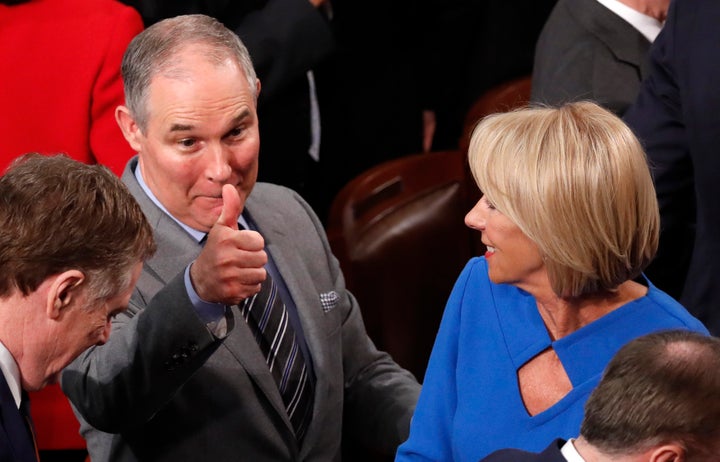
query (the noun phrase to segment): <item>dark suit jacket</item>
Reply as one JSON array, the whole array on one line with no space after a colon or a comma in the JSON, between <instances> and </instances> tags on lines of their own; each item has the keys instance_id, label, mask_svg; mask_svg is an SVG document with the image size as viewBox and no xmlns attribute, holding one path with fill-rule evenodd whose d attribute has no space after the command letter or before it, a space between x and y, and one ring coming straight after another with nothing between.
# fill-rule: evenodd
<instances>
[{"instance_id":1,"label":"dark suit jacket","mask_svg":"<svg viewBox=\"0 0 720 462\"><path fill-rule=\"evenodd\" d=\"M677 298L716 335L720 333L720 90L720 3L714 0L677 0L671 3L667 22L652 47L650 76L643 84L637 101L624 118L645 145L652 166L661 213L663 232L657 259L647 271L656 285ZM686 255L691 255L688 269Z\"/></svg>"},{"instance_id":2,"label":"dark suit jacket","mask_svg":"<svg viewBox=\"0 0 720 462\"><path fill-rule=\"evenodd\" d=\"M3 374L0 372L0 461L5 462L37 462L34 444L24 418L16 406L14 399Z\"/></svg>"},{"instance_id":3,"label":"dark suit jacket","mask_svg":"<svg viewBox=\"0 0 720 462\"><path fill-rule=\"evenodd\" d=\"M622 114L635 100L645 68L646 56L651 43L631 25L595 0L559 0L543 28L536 46L532 85L532 101L556 105L566 102L587 99L593 100L618 114Z\"/></svg>"},{"instance_id":4,"label":"dark suit jacket","mask_svg":"<svg viewBox=\"0 0 720 462\"><path fill-rule=\"evenodd\" d=\"M493 452L488 456L481 460L481 462L565 462L566 460L561 451L562 446L565 444L565 440L557 439L550 444L542 453L533 453L515 449L505 449Z\"/></svg>"},{"instance_id":5,"label":"dark suit jacket","mask_svg":"<svg viewBox=\"0 0 720 462\"><path fill-rule=\"evenodd\" d=\"M154 228L159 252L145 265L127 312L117 317L108 343L85 353L63 372L62 388L91 425L110 434L100 432L83 423L82 429L93 461L222 461L237 460L260 461L338 461L342 431L349 432L391 452L407 437L410 420L420 388L410 373L400 368L387 354L377 351L366 334L357 302L347 290L336 259L332 256L322 227L308 205L289 189L258 182L246 203L246 210L264 238L266 246L295 303L316 375L313 417L301 447L297 444L276 384L249 329L234 306L234 327L225 339L214 338L193 310L183 283L184 268L197 257L200 247L188 234L145 195L132 172L136 160L132 160L123 178Z\"/></svg>"}]
</instances>

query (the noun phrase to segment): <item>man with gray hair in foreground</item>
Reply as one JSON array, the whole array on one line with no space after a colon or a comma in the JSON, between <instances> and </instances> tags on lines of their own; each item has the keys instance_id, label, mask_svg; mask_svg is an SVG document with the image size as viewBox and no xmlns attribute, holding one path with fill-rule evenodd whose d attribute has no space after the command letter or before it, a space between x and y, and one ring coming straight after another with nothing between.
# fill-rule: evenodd
<instances>
[{"instance_id":1,"label":"man with gray hair in foreground","mask_svg":"<svg viewBox=\"0 0 720 462\"><path fill-rule=\"evenodd\" d=\"M571 441L556 440L539 455L512 449L499 450L485 458L482 462L516 461L521 462L711 462L720 460L720 338L707 336L692 332L671 330L650 334L633 340L619 350L608 366L600 383L588 399L579 437Z\"/></svg>"}]
</instances>

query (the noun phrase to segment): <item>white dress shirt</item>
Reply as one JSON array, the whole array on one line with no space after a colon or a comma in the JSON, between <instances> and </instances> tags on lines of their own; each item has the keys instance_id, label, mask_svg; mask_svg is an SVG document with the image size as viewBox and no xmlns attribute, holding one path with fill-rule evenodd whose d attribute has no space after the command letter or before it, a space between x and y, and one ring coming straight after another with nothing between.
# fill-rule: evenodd
<instances>
[{"instance_id":1,"label":"white dress shirt","mask_svg":"<svg viewBox=\"0 0 720 462\"><path fill-rule=\"evenodd\" d=\"M568 462L586 462L584 458L580 455L574 445L575 439L571 438L565 443L561 449L562 454Z\"/></svg>"},{"instance_id":2,"label":"white dress shirt","mask_svg":"<svg viewBox=\"0 0 720 462\"><path fill-rule=\"evenodd\" d=\"M21 401L21 385L19 368L15 360L7 348L0 341L0 369L6 381L15 401L16 405L19 409Z\"/></svg>"},{"instance_id":3,"label":"white dress shirt","mask_svg":"<svg viewBox=\"0 0 720 462\"><path fill-rule=\"evenodd\" d=\"M652 43L662 29L663 23L652 17L644 14L626 5L618 0L596 0L601 4L630 24L636 29Z\"/></svg>"}]
</instances>

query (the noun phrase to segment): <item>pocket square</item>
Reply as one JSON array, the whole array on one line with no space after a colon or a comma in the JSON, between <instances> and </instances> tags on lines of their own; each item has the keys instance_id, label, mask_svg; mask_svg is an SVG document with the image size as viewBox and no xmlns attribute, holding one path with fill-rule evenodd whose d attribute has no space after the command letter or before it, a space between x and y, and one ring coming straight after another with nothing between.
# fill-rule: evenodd
<instances>
[{"instance_id":1,"label":"pocket square","mask_svg":"<svg viewBox=\"0 0 720 462\"><path fill-rule=\"evenodd\" d=\"M329 292L320 294L320 299L323 311L326 313L332 310L337 306L339 299L338 295L334 290Z\"/></svg>"}]
</instances>

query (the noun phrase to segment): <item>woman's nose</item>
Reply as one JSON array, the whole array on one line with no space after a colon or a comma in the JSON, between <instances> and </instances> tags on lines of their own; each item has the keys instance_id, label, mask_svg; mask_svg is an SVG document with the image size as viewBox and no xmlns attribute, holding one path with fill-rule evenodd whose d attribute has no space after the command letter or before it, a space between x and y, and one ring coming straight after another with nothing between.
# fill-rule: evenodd
<instances>
[{"instance_id":1,"label":"woman's nose","mask_svg":"<svg viewBox=\"0 0 720 462\"><path fill-rule=\"evenodd\" d=\"M465 223L469 228L481 231L485 228L485 212L481 198L476 204L465 216Z\"/></svg>"}]
</instances>

